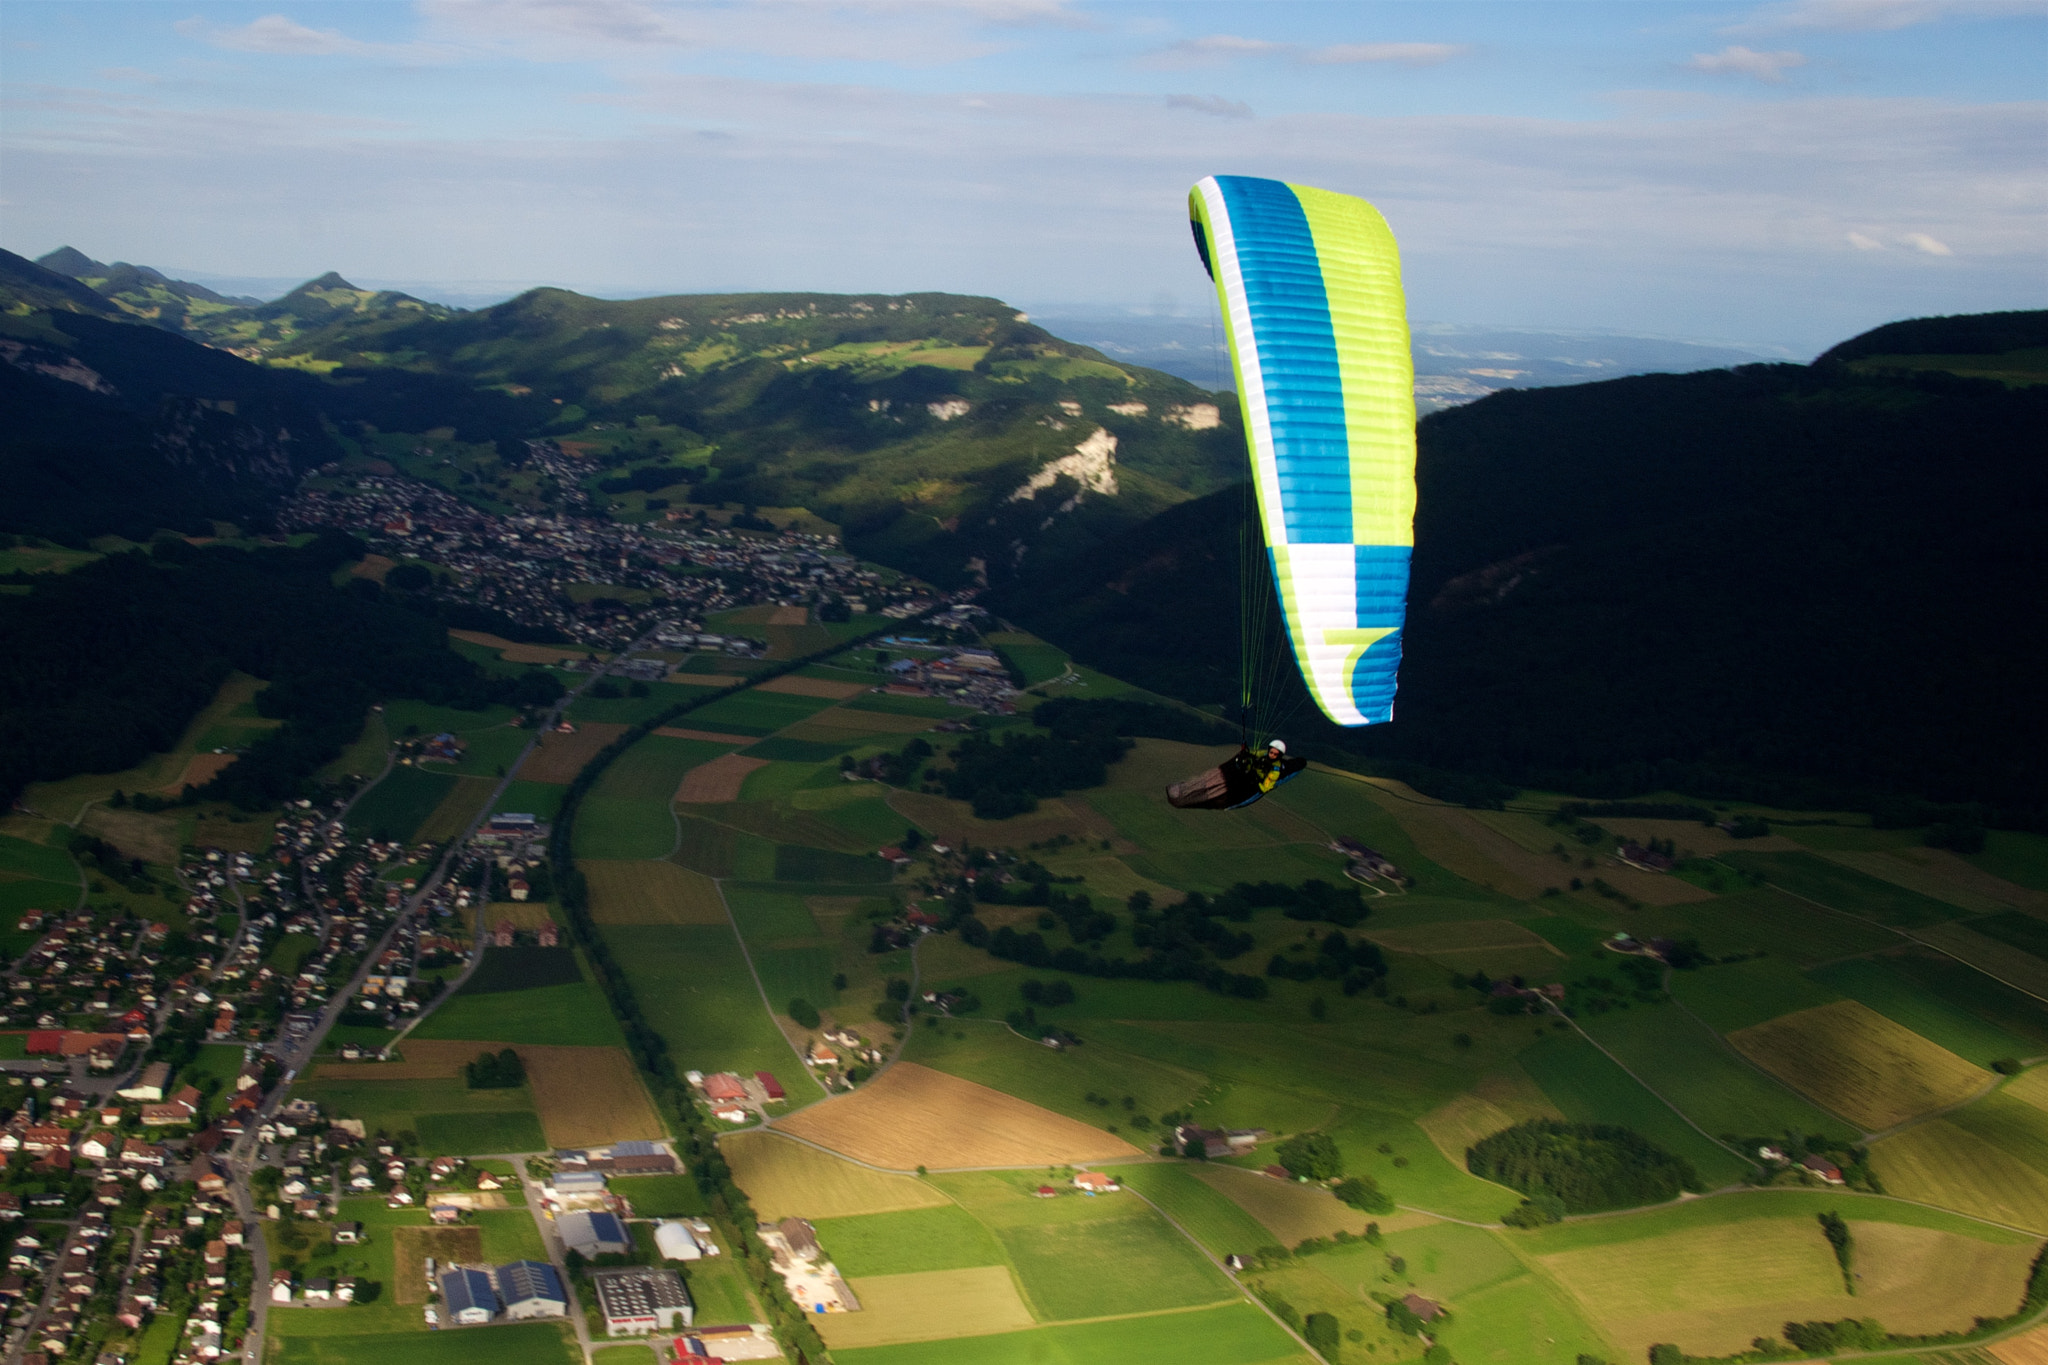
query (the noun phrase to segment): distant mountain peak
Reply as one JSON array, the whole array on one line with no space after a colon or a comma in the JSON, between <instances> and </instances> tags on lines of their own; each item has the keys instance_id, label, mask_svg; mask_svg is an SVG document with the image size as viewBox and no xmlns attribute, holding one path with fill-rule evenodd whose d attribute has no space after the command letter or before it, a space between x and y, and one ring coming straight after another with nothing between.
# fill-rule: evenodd
<instances>
[{"instance_id":1,"label":"distant mountain peak","mask_svg":"<svg viewBox=\"0 0 2048 1365\"><path fill-rule=\"evenodd\" d=\"M75 279L91 276L104 276L110 268L70 246L66 245L50 252L35 261L38 266Z\"/></svg>"},{"instance_id":2,"label":"distant mountain peak","mask_svg":"<svg viewBox=\"0 0 2048 1365\"><path fill-rule=\"evenodd\" d=\"M343 290L356 291L357 287L349 282L335 271L330 271L300 286L294 293L302 293L317 290L327 291L332 290Z\"/></svg>"}]
</instances>

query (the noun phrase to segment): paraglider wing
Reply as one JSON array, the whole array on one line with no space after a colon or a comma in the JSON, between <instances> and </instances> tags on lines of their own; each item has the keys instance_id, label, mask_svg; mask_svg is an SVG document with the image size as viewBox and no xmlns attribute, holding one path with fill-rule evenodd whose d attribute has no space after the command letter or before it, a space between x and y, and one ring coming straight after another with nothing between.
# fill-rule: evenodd
<instances>
[{"instance_id":1,"label":"paraglider wing","mask_svg":"<svg viewBox=\"0 0 2048 1365\"><path fill-rule=\"evenodd\" d=\"M1391 720L1406 603L1415 497L1413 370L1396 243L1382 215L1363 199L1256 177L1205 178L1190 193L1190 209L1197 245L1218 289L1229 334L1265 544L1296 661L1316 703L1335 722L1354 727Z\"/></svg>"}]
</instances>

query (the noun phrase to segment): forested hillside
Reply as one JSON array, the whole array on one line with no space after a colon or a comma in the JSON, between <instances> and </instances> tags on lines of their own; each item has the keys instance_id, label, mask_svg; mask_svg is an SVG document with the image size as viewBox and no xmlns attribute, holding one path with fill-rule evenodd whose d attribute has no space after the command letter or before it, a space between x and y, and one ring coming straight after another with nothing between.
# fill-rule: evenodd
<instances>
[{"instance_id":1,"label":"forested hillside","mask_svg":"<svg viewBox=\"0 0 2048 1365\"><path fill-rule=\"evenodd\" d=\"M1297 731L1373 758L1406 760L1526 785L1619 796L1664 788L1817 804L1870 801L1886 794L2039 810L2048 730L2033 703L2048 649L2028 626L2048 585L2039 527L2048 487L2039 434L2048 428L2048 389L1932 373L1864 372L1828 361L1505 393L1425 419L1420 430L1415 569L1400 700L1392 726L1345 734L1297 711ZM1183 507L1003 596L1005 609L1100 667L1199 703L1233 702L1238 671L1234 604L1241 497L1227 491ZM2002 352L2048 341L2048 314L2001 320L1991 343Z\"/></svg>"}]
</instances>

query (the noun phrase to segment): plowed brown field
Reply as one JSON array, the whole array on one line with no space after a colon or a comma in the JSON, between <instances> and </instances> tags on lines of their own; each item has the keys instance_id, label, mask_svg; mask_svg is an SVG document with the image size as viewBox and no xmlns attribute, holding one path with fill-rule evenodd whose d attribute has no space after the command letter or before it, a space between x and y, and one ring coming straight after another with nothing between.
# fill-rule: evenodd
<instances>
[{"instance_id":1,"label":"plowed brown field","mask_svg":"<svg viewBox=\"0 0 2048 1365\"><path fill-rule=\"evenodd\" d=\"M804 696L837 699L849 698L871 690L871 685L867 684L800 676L792 674L775 678L761 684L757 690Z\"/></svg>"},{"instance_id":2,"label":"plowed brown field","mask_svg":"<svg viewBox=\"0 0 2048 1365\"><path fill-rule=\"evenodd\" d=\"M975 1083L901 1061L855 1092L815 1105L776 1123L777 1128L860 1160L894 1169L1056 1165L1141 1155L1135 1147L1106 1132Z\"/></svg>"}]
</instances>

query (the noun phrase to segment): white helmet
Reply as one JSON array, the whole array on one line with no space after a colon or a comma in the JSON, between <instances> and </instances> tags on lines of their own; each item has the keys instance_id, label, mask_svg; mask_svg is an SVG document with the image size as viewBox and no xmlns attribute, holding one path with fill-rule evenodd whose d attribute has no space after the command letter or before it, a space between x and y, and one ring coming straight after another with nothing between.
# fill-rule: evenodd
<instances>
[{"instance_id":1,"label":"white helmet","mask_svg":"<svg viewBox=\"0 0 2048 1365\"><path fill-rule=\"evenodd\" d=\"M1287 752L1287 747L1283 740L1274 739L1269 741L1268 750L1284 754Z\"/></svg>"}]
</instances>

